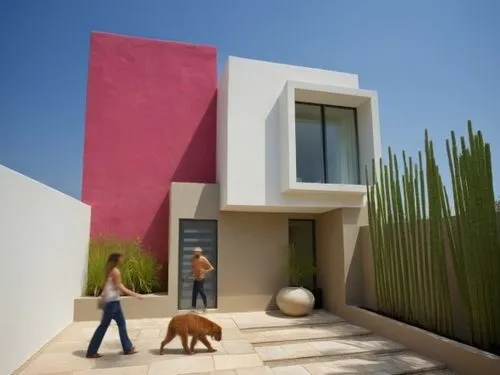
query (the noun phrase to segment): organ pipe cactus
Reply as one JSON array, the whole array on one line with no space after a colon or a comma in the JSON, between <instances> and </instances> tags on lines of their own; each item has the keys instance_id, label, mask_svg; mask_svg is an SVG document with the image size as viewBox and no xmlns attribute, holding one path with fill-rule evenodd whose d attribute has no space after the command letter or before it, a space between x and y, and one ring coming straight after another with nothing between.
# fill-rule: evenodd
<instances>
[{"instance_id":1,"label":"organ pipe cactus","mask_svg":"<svg viewBox=\"0 0 500 375\"><path fill-rule=\"evenodd\" d=\"M484 142L481 132L474 133L470 120L468 126L468 146L464 137L460 137L460 147L454 132L451 132L451 140L446 141L447 152L452 181L454 210L450 206L449 200L445 201L445 219L453 257L454 267L467 317L473 344L488 349L500 346L500 235L498 227L493 186L490 145ZM454 211L455 218L451 217Z\"/></svg>"},{"instance_id":2,"label":"organ pipe cactus","mask_svg":"<svg viewBox=\"0 0 500 375\"><path fill-rule=\"evenodd\" d=\"M453 205L444 186L435 158L433 143L425 130L425 151L419 152L417 163L403 153L403 169L400 177L398 160L389 147L389 163L385 166L380 158L378 168L373 160L371 181L366 167L369 222L374 259L376 291L379 311L393 317L446 336L453 336L454 332L445 248L449 243L454 274L457 279L471 334L471 343L486 349L500 346L500 240L500 232L493 190L490 145L484 142L481 132L474 133L469 120L468 127L468 146L463 136L459 146L454 131L446 144L452 181Z\"/></svg>"},{"instance_id":3,"label":"organ pipe cactus","mask_svg":"<svg viewBox=\"0 0 500 375\"><path fill-rule=\"evenodd\" d=\"M384 165L380 159L379 175L376 175L374 162L372 168L372 185L368 187L368 210L374 257L378 309L383 313L396 318L448 336L453 333L450 296L448 286L444 247L444 231L441 214L444 205L442 191L443 186L437 165L435 161L433 145L426 133L425 154L425 166L420 152L418 165L403 152L403 168L401 174L397 158L389 147L389 165ZM368 182L368 168L366 174Z\"/></svg>"}]
</instances>

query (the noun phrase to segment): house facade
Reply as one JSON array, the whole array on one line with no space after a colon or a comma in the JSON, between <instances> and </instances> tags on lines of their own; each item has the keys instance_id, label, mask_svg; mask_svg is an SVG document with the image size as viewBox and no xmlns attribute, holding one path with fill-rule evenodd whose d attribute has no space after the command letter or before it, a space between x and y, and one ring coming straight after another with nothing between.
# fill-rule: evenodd
<instances>
[{"instance_id":1,"label":"house facade","mask_svg":"<svg viewBox=\"0 0 500 375\"><path fill-rule=\"evenodd\" d=\"M280 288L287 285L288 244L293 243L298 252L315 264L316 272L304 284L313 290L328 289L323 302L330 311L365 298L363 262L355 262L369 240L365 204L366 195L365 166L380 155L380 138L377 93L359 88L358 75L234 57L228 57L217 83L217 57L215 48L98 33L91 36L82 200L92 207L91 235L114 235L124 238L140 237L168 268L168 295L161 300L161 309L167 314L190 307L190 284L181 278L189 269L193 247L201 246L216 269L205 282L210 307L223 311L263 310L274 307L274 296Z\"/></svg>"}]
</instances>

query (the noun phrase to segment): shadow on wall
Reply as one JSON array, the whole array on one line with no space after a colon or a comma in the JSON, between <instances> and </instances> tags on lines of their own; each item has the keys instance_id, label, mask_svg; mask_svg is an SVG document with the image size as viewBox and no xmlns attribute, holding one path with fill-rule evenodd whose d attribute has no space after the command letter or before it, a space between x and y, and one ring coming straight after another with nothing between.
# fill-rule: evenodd
<instances>
[{"instance_id":1,"label":"shadow on wall","mask_svg":"<svg viewBox=\"0 0 500 375\"><path fill-rule=\"evenodd\" d=\"M280 149L281 145L276 142L280 140L279 117L279 102L277 99L266 118L265 123L265 178L264 185L266 188L265 194L266 202L273 201L273 195L276 195L280 187L275 185L280 181L280 166L281 160Z\"/></svg>"},{"instance_id":2,"label":"shadow on wall","mask_svg":"<svg viewBox=\"0 0 500 375\"><path fill-rule=\"evenodd\" d=\"M170 186L172 182L214 183L216 178L216 121L212 120L216 118L217 98L217 92L215 91L211 98L195 132L173 174L170 180L164 183L168 183L167 193L157 211L143 237L143 243L146 249L153 249L163 267L162 276L162 289L167 290L168 270L167 264L169 257L169 224L170 202Z\"/></svg>"},{"instance_id":3,"label":"shadow on wall","mask_svg":"<svg viewBox=\"0 0 500 375\"><path fill-rule=\"evenodd\" d=\"M364 248L366 245L365 239L366 233L365 227L358 227L353 237L352 248L353 250L346 276L345 303L348 305L360 306L365 304L366 295L365 288L369 288L368 287L365 281L364 259ZM346 257L348 254L344 254Z\"/></svg>"},{"instance_id":4,"label":"shadow on wall","mask_svg":"<svg viewBox=\"0 0 500 375\"><path fill-rule=\"evenodd\" d=\"M346 286L346 305L362 307L377 312L377 299L375 287L375 267L371 242L369 226L364 226L360 228L358 242L361 243L356 245L351 263L347 271ZM458 280L454 269L452 256L448 238L445 235L444 242L444 246L448 281L452 307L452 316L455 332L456 339L466 342L471 340L464 307L458 284ZM500 225L500 213L497 217Z\"/></svg>"},{"instance_id":5,"label":"shadow on wall","mask_svg":"<svg viewBox=\"0 0 500 375\"><path fill-rule=\"evenodd\" d=\"M219 192L217 192L217 196L218 197L214 198L213 190L210 185L205 185L202 189L201 193L194 212L194 218L204 218L211 217L215 214L218 214L220 205L219 206L220 201ZM214 207L215 205L216 212L214 212ZM216 200L216 202L213 201Z\"/></svg>"}]
</instances>

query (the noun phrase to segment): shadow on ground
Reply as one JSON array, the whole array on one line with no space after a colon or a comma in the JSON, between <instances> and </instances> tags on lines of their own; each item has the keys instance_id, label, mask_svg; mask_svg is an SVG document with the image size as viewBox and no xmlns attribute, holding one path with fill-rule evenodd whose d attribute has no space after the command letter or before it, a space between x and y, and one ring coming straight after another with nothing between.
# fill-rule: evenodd
<instances>
[{"instance_id":1,"label":"shadow on ground","mask_svg":"<svg viewBox=\"0 0 500 375\"><path fill-rule=\"evenodd\" d=\"M84 350L75 350L77 351L73 351L72 354L77 357L82 358L86 358L86 351Z\"/></svg>"},{"instance_id":2,"label":"shadow on ground","mask_svg":"<svg viewBox=\"0 0 500 375\"><path fill-rule=\"evenodd\" d=\"M163 354L160 354L160 350L158 349L152 349L148 350L149 353L156 356L175 355L183 355L187 356L182 348L173 348L171 349L165 348ZM201 349L195 349L195 351L193 355L200 353L210 353L209 349L203 348L199 348Z\"/></svg>"},{"instance_id":3,"label":"shadow on ground","mask_svg":"<svg viewBox=\"0 0 500 375\"><path fill-rule=\"evenodd\" d=\"M323 311L324 310L313 310L313 313L308 315L302 316L289 316L285 315L279 310L266 310L265 313L266 315L271 317L278 318L286 320L296 320L300 319L301 321L314 320L316 321L318 318L316 314L315 313Z\"/></svg>"}]
</instances>

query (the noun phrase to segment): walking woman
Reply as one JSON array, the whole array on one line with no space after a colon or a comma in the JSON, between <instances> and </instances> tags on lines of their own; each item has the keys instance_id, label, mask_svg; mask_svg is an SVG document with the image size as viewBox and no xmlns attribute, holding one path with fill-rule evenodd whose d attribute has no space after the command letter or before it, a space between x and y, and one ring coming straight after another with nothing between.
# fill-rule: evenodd
<instances>
[{"instance_id":1,"label":"walking woman","mask_svg":"<svg viewBox=\"0 0 500 375\"><path fill-rule=\"evenodd\" d=\"M120 339L124 354L128 355L137 353L136 349L131 342L127 332L125 319L120 302L120 292L122 293L142 300L144 297L127 289L122 283L120 270L118 268L124 261L123 255L119 253L113 253L108 258L105 274L105 284L101 296L100 306L103 310L101 321L94 334L89 344L86 355L87 358L97 358L101 357L98 351L107 330L112 320L115 320L118 327Z\"/></svg>"}]
</instances>

